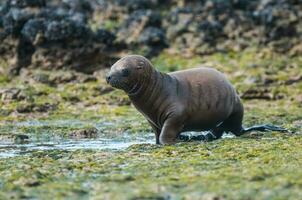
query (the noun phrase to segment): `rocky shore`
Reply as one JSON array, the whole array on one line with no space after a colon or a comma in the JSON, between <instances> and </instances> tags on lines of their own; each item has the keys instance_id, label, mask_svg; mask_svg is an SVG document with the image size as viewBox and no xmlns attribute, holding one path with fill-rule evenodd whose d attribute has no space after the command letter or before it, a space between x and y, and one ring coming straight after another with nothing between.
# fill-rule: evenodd
<instances>
[{"instance_id":1,"label":"rocky shore","mask_svg":"<svg viewBox=\"0 0 302 200\"><path fill-rule=\"evenodd\" d=\"M16 74L24 67L30 67L51 69L59 69L63 68L74 69L81 72L90 73L98 69L107 67L123 54L134 53L142 54L150 58L159 54L162 50L167 49L171 52L181 53L187 56L211 54L218 52L241 51L247 47L267 48L280 53L287 53L292 56L302 55L302 2L298 0L217 0L213 1L209 0L196 1L192 0L166 0L162 1L158 0L114 0L110 1L102 0L53 0L49 1L43 0L30 1L26 0L7 0L0 5L0 54L3 59L10 62L10 74Z\"/></svg>"}]
</instances>

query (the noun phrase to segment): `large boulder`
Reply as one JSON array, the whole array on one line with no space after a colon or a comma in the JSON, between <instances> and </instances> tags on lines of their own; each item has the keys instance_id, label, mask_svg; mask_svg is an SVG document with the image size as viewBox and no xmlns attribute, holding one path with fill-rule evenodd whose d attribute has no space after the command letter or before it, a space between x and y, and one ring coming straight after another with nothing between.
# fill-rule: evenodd
<instances>
[{"instance_id":1,"label":"large boulder","mask_svg":"<svg viewBox=\"0 0 302 200\"><path fill-rule=\"evenodd\" d=\"M112 48L115 38L114 34L103 29L93 30L89 25L88 21L92 14L93 9L89 1L83 0L70 1L65 0L60 3L51 2L47 5L45 1L39 0L32 1L26 0L20 1L8 0L2 7L1 12L0 35L5 41L0 44L0 54L5 55L14 55L16 62L12 67L11 72L18 73L21 68L29 66L36 67L53 68L70 68L89 73L103 66L107 66L111 59ZM12 47L6 48L11 43ZM12 39L17 42L11 42Z\"/></svg>"}]
</instances>

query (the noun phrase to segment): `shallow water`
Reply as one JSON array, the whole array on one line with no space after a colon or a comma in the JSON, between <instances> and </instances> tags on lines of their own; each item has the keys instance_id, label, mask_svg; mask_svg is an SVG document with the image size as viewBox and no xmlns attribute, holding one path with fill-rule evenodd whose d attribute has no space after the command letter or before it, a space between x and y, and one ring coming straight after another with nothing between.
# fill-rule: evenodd
<instances>
[{"instance_id":1,"label":"shallow water","mask_svg":"<svg viewBox=\"0 0 302 200\"><path fill-rule=\"evenodd\" d=\"M12 139L0 139L0 158L5 158L18 156L25 155L35 152L45 151L52 150L60 150L71 151L83 149L92 150L122 150L134 144L139 144L154 143L154 134L150 133L135 134L130 134L126 132L120 133L115 133L111 135L106 134L102 133L102 130L109 126L115 126L111 123L98 123L86 122L78 120L66 120L44 121L39 121L35 120L33 121L28 121L16 123L14 125L15 128L22 127L38 128L39 127L50 127L52 128L65 127L82 128L88 125L97 128L100 132L97 137L93 138L66 138L53 135L48 132L42 132L38 135L31 135L31 133L26 133L15 130L14 133L23 134L29 135L30 139L22 143L17 143Z\"/></svg>"},{"instance_id":2,"label":"shallow water","mask_svg":"<svg viewBox=\"0 0 302 200\"><path fill-rule=\"evenodd\" d=\"M47 141L35 142L30 142L26 144L4 143L0 142L0 158L15 157L13 156L23 155L34 152L38 151L55 150L68 150L70 151L75 150L84 149L105 150L103 149L112 150L121 150L126 148L133 144L137 144L152 143L152 139L130 140L132 141L117 139L109 139L97 138L95 139L72 139L57 141L53 141L45 142Z\"/></svg>"},{"instance_id":3,"label":"shallow water","mask_svg":"<svg viewBox=\"0 0 302 200\"><path fill-rule=\"evenodd\" d=\"M6 125L12 127L9 132L16 134L23 134L28 135L30 139L21 143L19 142L15 142L13 138L7 139L0 138L0 159L31 154L30 153L53 150L72 151L79 150L110 150L108 151L122 150L134 144L154 144L155 142L154 134L145 132L141 133L131 134L127 132L119 132L115 130L115 123L107 122L96 122L76 120L45 120L41 121L37 120L32 120ZM58 132L54 133L57 128L79 128L79 129L87 127L87 126L96 128L99 132L96 138L71 138L59 136ZM33 133L29 130L28 132L20 131L20 128L40 128L41 132ZM184 134L195 135L201 134L196 132L188 132ZM225 134L224 133L223 138L233 137L233 135Z\"/></svg>"}]
</instances>

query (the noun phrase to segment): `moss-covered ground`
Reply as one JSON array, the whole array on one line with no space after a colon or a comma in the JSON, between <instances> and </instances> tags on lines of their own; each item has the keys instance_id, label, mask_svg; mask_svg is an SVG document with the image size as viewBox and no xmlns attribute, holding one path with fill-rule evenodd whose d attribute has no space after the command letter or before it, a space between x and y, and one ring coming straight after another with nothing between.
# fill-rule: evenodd
<instances>
[{"instance_id":1,"label":"moss-covered ground","mask_svg":"<svg viewBox=\"0 0 302 200\"><path fill-rule=\"evenodd\" d=\"M213 55L186 57L165 52L152 60L155 66L162 71L172 71L202 65L213 66L226 74L243 98L245 109L244 125L271 123L290 129L290 133L279 133L275 132L263 133L253 132L238 138L229 137L212 142L190 142L169 146L159 146L152 144L137 144L118 151L106 150L40 150L18 156L0 159L0 199L174 199L300 199L302 195L302 111L302 57L291 57L266 50L248 49L242 52L217 53ZM113 137L127 133L134 139L141 135L150 134L151 129L143 118L131 105L127 97L122 91L112 90L104 81L104 72L95 75L98 80L79 81L79 79L57 78L71 72L59 71L55 72L36 70L30 70L26 77L22 76L11 79L1 75L0 80L1 90L14 88L19 89L18 94L11 96L2 91L0 105L0 152L6 150L1 147L4 139L16 135L27 135L29 144L35 138L44 137L50 140L58 136L62 138L68 137L72 131L98 126L98 137ZM43 123L37 127L33 122Z\"/></svg>"}]
</instances>

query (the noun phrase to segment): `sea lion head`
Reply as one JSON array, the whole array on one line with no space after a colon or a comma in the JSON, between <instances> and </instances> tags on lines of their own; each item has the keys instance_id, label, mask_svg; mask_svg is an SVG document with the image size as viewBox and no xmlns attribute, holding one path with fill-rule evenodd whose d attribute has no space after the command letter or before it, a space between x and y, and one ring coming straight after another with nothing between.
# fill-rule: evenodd
<instances>
[{"instance_id":1,"label":"sea lion head","mask_svg":"<svg viewBox=\"0 0 302 200\"><path fill-rule=\"evenodd\" d=\"M125 57L124 57L119 60L111 67L110 71L106 77L106 81L113 87L119 89L121 89L128 93L130 93L139 87L137 86L150 77L153 68L150 62L145 57L137 55L130 55Z\"/></svg>"}]
</instances>

